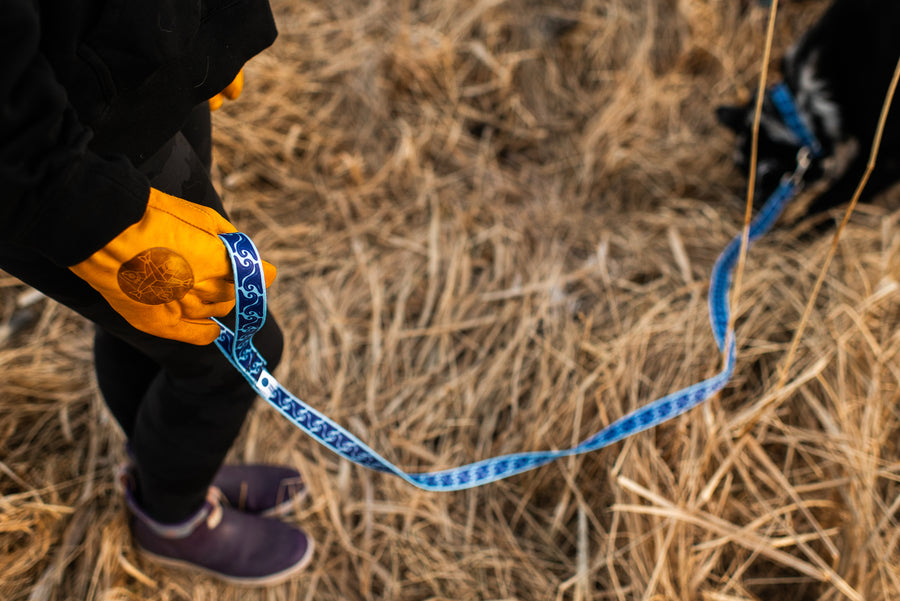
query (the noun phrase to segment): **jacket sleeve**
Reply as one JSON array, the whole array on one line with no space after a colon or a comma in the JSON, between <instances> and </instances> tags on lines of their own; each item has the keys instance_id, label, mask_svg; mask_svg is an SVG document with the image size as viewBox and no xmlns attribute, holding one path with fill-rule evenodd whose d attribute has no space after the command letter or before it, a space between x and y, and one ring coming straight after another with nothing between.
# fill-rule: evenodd
<instances>
[{"instance_id":1,"label":"jacket sleeve","mask_svg":"<svg viewBox=\"0 0 900 601\"><path fill-rule=\"evenodd\" d=\"M0 11L0 243L11 243L33 248L61 266L74 265L87 258L143 215L149 193L149 181L123 156L101 156L89 150L90 130L81 124L50 64L40 50L40 23L32 0L5 0Z\"/></svg>"}]
</instances>

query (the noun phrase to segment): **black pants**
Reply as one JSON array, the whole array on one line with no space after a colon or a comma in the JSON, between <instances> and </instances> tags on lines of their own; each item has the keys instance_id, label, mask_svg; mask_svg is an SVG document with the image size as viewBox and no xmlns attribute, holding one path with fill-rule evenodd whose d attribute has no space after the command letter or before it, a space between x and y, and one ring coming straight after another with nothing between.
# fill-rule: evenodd
<instances>
[{"instance_id":1,"label":"black pants","mask_svg":"<svg viewBox=\"0 0 900 601\"><path fill-rule=\"evenodd\" d=\"M111 412L127 436L135 460L138 496L143 509L153 518L166 523L179 522L195 512L205 500L206 491L240 429L244 419L255 398L255 393L214 345L202 347L156 337L133 328L105 302L102 296L77 276L29 249L0 243L0 268L76 311L96 324L95 367L100 390ZM213 208L228 218L209 178L210 142L210 116L205 104L195 111L186 127L138 169L147 174L152 186L169 194ZM281 358L283 337L271 314L262 329L253 340L272 370Z\"/></svg>"}]
</instances>

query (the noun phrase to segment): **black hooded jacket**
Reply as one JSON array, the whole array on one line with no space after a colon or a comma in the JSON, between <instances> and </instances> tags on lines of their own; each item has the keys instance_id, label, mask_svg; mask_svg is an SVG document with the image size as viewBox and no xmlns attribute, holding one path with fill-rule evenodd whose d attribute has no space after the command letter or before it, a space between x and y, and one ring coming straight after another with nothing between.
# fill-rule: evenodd
<instances>
[{"instance_id":1,"label":"black hooded jacket","mask_svg":"<svg viewBox=\"0 0 900 601\"><path fill-rule=\"evenodd\" d=\"M149 192L149 182L135 167L181 128L193 108L225 88L247 60L272 44L277 32L268 0L0 0L0 243L33 248L63 267L79 263L143 216Z\"/></svg>"}]
</instances>

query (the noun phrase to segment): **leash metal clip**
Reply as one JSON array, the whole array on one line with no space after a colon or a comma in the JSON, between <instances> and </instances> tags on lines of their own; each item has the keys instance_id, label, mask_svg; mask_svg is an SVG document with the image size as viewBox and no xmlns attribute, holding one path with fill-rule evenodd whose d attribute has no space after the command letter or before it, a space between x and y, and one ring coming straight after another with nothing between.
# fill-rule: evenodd
<instances>
[{"instance_id":1,"label":"leash metal clip","mask_svg":"<svg viewBox=\"0 0 900 601\"><path fill-rule=\"evenodd\" d=\"M807 146L802 146L796 156L797 166L793 173L788 178L791 183L797 188L801 187L803 178L810 166L812 161L812 150Z\"/></svg>"}]
</instances>

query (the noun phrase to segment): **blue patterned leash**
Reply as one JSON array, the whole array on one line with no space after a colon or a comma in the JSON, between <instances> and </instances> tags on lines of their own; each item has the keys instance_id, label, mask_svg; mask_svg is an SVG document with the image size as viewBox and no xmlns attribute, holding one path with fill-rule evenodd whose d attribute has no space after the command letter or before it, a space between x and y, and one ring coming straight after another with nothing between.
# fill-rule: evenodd
<instances>
[{"instance_id":1,"label":"blue patterned leash","mask_svg":"<svg viewBox=\"0 0 900 601\"><path fill-rule=\"evenodd\" d=\"M740 253L741 235L736 236L722 252L713 266L709 291L709 312L714 338L720 351L724 353L722 370L714 376L656 400L615 421L574 447L562 450L515 453L491 458L450 469L420 473L408 473L388 461L347 430L285 389L265 368L266 362L252 344L253 335L263 326L266 314L266 294L260 256L251 239L240 232L220 235L230 253L235 276L236 298L236 316L235 332L220 322L221 332L215 343L256 392L292 423L318 442L342 457L370 469L393 474L422 489L434 491L462 490L486 484L537 468L560 458L589 453L661 424L694 408L722 389L729 381L734 371L736 355L735 334L730 322L729 294L733 271ZM749 244L758 239L772 227L784 207L795 195L813 155L809 147L804 146L799 153L795 172L784 177L751 224L749 230Z\"/></svg>"},{"instance_id":2,"label":"blue patterned leash","mask_svg":"<svg viewBox=\"0 0 900 601\"><path fill-rule=\"evenodd\" d=\"M795 99L786 83L780 82L769 89L769 97L779 112L785 125L797 136L798 145L809 149L810 156L816 158L822 155L822 147L809 125L808 121L798 109Z\"/></svg>"}]
</instances>

